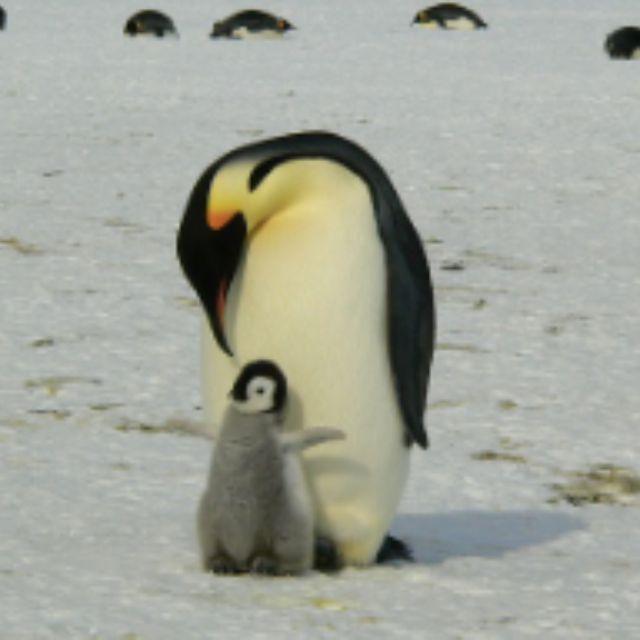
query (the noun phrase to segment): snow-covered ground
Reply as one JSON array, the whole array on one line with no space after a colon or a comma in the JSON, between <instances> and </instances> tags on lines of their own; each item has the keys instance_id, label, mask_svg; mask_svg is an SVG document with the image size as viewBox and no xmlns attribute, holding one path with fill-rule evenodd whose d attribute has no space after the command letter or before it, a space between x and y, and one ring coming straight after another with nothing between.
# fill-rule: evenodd
<instances>
[{"instance_id":1,"label":"snow-covered ground","mask_svg":"<svg viewBox=\"0 0 640 640\"><path fill-rule=\"evenodd\" d=\"M281 42L211 42L206 37L212 22L245 4L174 0L155 4L175 19L181 38L161 41L126 40L120 32L127 16L143 7L134 2L3 0L9 22L0 39L0 639L129 640L224 638L494 638L627 639L640 637L639 349L637 343L640 302L640 62L612 62L601 51L605 35L618 26L640 23L635 0L478 1L471 4L491 26L485 33L438 33L408 27L421 2L371 0L255 3L285 16L299 28ZM199 571L194 531L195 508L210 456L210 442L174 429L174 421L199 420L199 311L174 257L174 236L189 189L204 166L231 147L267 136L307 128L328 128L361 142L386 167L427 245L436 289L439 331L427 420L433 447L414 453L411 477L393 530L415 548L417 563L293 579L219 578Z\"/></svg>"}]
</instances>

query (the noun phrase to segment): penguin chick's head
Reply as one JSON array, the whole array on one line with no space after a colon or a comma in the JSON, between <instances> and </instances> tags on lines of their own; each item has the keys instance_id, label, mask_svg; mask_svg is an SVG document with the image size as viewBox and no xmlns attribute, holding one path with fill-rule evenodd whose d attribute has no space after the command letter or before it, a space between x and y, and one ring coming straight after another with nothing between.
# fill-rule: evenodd
<instances>
[{"instance_id":1,"label":"penguin chick's head","mask_svg":"<svg viewBox=\"0 0 640 640\"><path fill-rule=\"evenodd\" d=\"M231 400L236 409L245 414L274 413L282 411L286 402L287 392L287 381L279 367L269 360L258 360L250 363L245 366L236 380L230 394Z\"/></svg>"}]
</instances>

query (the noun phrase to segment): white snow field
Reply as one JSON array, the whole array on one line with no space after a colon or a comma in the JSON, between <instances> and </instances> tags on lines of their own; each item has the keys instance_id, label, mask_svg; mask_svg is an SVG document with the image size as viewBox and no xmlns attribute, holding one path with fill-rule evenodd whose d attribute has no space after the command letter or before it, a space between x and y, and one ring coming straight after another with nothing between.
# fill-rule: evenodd
<instances>
[{"instance_id":1,"label":"white snow field","mask_svg":"<svg viewBox=\"0 0 640 640\"><path fill-rule=\"evenodd\" d=\"M251 3L283 15L299 28L280 41L214 42L206 38L213 21L247 5L199 0L149 3L173 16L181 37L162 41L124 38L124 20L147 3L2 0L9 18L0 38L0 634L1 640L144 640L226 638L632 639L640 637L640 351L638 344L640 297L640 61L610 61L603 52L604 37L616 27L640 23L640 8L635 0L491 0L469 3L490 25L483 32L447 33L409 28L414 13L428 3L400 0ZM413 452L411 476L393 530L413 546L417 562L293 578L216 577L199 570L194 513L205 479L212 443L178 427L199 420L199 309L175 259L174 236L190 189L205 165L235 146L276 134L319 127L341 133L364 145L387 169L426 244L437 294L438 338L427 417L432 447Z\"/></svg>"}]
</instances>

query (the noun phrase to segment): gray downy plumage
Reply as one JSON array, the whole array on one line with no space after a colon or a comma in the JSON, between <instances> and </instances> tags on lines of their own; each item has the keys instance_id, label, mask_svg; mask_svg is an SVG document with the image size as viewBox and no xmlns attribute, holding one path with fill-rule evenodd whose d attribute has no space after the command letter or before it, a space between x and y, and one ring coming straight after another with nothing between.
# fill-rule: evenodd
<instances>
[{"instance_id":1,"label":"gray downy plumage","mask_svg":"<svg viewBox=\"0 0 640 640\"><path fill-rule=\"evenodd\" d=\"M314 531L313 510L299 456L299 450L331 440L344 438L340 430L320 427L286 434L281 431L283 418L281 413L243 413L231 405L226 412L219 438L214 449L207 487L201 499L198 512L198 530L204 569L218 573L235 573L248 571L278 575L295 575L311 569L313 562Z\"/></svg>"}]
</instances>

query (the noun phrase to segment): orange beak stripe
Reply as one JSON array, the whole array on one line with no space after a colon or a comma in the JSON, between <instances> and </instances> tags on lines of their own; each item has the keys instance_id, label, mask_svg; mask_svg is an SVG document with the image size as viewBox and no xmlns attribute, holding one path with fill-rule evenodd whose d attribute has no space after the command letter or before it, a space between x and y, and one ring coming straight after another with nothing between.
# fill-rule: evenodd
<instances>
[{"instance_id":1,"label":"orange beak stripe","mask_svg":"<svg viewBox=\"0 0 640 640\"><path fill-rule=\"evenodd\" d=\"M222 228L236 215L237 211L225 212L210 210L207 213L207 222L208 226L215 230L218 230Z\"/></svg>"}]
</instances>

